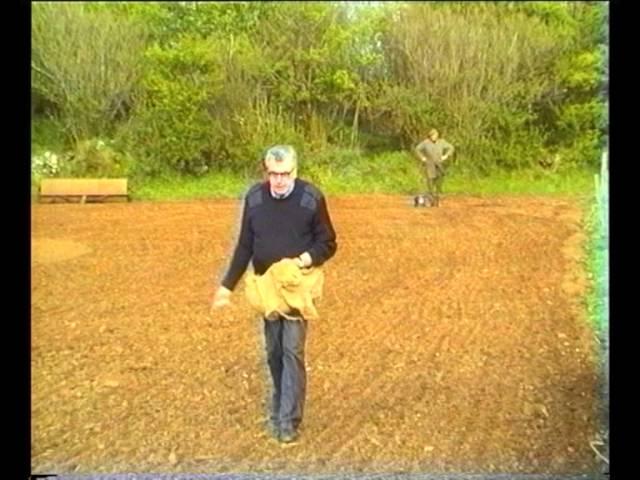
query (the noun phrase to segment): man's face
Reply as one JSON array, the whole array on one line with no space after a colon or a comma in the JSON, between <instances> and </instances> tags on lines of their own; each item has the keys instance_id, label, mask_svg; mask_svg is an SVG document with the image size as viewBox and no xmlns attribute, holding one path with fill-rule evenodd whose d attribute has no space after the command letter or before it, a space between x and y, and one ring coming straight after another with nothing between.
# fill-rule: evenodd
<instances>
[{"instance_id":1,"label":"man's face","mask_svg":"<svg viewBox=\"0 0 640 480\"><path fill-rule=\"evenodd\" d=\"M272 191L278 194L282 194L286 192L294 180L296 175L295 165L293 161L285 159L281 161L272 160L265 163L268 178Z\"/></svg>"},{"instance_id":2,"label":"man's face","mask_svg":"<svg viewBox=\"0 0 640 480\"><path fill-rule=\"evenodd\" d=\"M432 142L436 142L438 140L439 136L437 132L432 132L429 136L429 137Z\"/></svg>"}]
</instances>

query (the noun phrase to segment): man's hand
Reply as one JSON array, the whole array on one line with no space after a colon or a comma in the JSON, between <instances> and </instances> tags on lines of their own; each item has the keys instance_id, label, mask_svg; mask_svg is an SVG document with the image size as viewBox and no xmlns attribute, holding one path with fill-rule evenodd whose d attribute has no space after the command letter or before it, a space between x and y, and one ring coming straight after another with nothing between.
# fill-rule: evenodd
<instances>
[{"instance_id":1,"label":"man's hand","mask_svg":"<svg viewBox=\"0 0 640 480\"><path fill-rule=\"evenodd\" d=\"M230 301L231 291L224 286L220 286L215 294L211 305L210 312L212 312L216 309L229 305Z\"/></svg>"},{"instance_id":2,"label":"man's hand","mask_svg":"<svg viewBox=\"0 0 640 480\"><path fill-rule=\"evenodd\" d=\"M306 268L311 266L312 264L312 259L309 253L305 252L296 258L297 263L300 268Z\"/></svg>"}]
</instances>

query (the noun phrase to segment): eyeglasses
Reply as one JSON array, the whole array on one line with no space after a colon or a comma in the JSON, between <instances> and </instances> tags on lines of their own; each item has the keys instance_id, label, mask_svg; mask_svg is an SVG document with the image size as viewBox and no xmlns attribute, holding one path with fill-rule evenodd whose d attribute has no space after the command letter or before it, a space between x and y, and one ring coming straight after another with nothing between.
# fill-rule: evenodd
<instances>
[{"instance_id":1,"label":"eyeglasses","mask_svg":"<svg viewBox=\"0 0 640 480\"><path fill-rule=\"evenodd\" d=\"M294 171L295 170L290 170L292 171L284 172L273 172L271 171L267 172L268 176L271 178L276 179L280 177L281 178L286 179L290 178Z\"/></svg>"}]
</instances>

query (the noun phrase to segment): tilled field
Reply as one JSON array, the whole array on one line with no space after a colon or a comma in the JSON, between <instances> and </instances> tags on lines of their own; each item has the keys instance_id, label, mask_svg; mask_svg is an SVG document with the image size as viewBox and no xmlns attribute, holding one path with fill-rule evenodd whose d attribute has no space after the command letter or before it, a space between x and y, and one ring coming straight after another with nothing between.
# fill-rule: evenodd
<instances>
[{"instance_id":1,"label":"tilled field","mask_svg":"<svg viewBox=\"0 0 640 480\"><path fill-rule=\"evenodd\" d=\"M307 344L308 390L301 441L285 448L270 437L265 428L268 388L260 323L248 306L240 283L230 307L211 316L208 304L230 257L239 218L238 201L32 205L32 472L323 472L356 471L586 473L597 468L591 444L599 431L595 340L580 303L587 284L582 265L581 213L576 199L537 197L449 197L440 208L413 208L407 198L390 196L353 196L327 199L338 236L338 254L325 266L326 282L319 320L310 324Z\"/></svg>"}]
</instances>

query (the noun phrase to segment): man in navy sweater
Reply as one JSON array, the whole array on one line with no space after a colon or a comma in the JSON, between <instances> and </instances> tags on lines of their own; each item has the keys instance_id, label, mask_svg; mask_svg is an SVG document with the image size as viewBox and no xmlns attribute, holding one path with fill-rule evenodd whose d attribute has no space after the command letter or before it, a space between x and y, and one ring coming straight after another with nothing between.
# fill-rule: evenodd
<instances>
[{"instance_id":1,"label":"man in navy sweater","mask_svg":"<svg viewBox=\"0 0 640 480\"><path fill-rule=\"evenodd\" d=\"M251 261L256 275L263 275L270 266L284 258L294 258L300 267L320 266L335 254L337 246L335 233L323 194L313 184L297 178L297 154L291 146L279 145L269 149L265 154L264 163L267 180L251 187L245 197L239 237L230 265L213 299L212 310L229 304L230 296ZM294 320L279 316L275 318L263 318L268 363L273 384L270 420L278 439L285 443L294 442L298 436L298 428L302 420L306 388L306 375L304 357L307 322L298 312L293 312Z\"/></svg>"}]
</instances>

